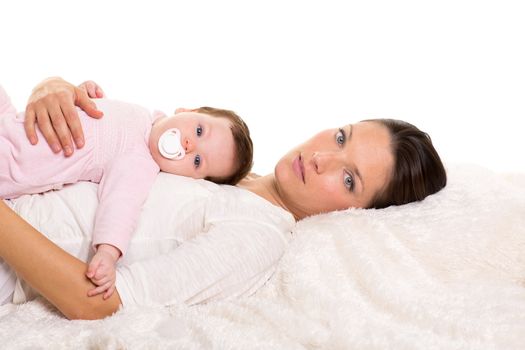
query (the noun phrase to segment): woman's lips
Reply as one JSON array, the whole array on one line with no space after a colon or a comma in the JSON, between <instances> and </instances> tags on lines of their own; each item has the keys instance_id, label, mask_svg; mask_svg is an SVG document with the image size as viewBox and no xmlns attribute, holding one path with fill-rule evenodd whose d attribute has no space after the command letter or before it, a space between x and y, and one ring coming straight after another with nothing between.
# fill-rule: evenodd
<instances>
[{"instance_id":1,"label":"woman's lips","mask_svg":"<svg viewBox=\"0 0 525 350\"><path fill-rule=\"evenodd\" d=\"M292 167L294 172L299 179L304 183L305 183L304 171L304 167L301 155L299 155L293 160L292 165Z\"/></svg>"}]
</instances>

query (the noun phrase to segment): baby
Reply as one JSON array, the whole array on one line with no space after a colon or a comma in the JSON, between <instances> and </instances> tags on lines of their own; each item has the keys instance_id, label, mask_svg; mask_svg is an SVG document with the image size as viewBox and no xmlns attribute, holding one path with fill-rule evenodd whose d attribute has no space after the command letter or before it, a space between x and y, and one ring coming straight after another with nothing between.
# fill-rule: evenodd
<instances>
[{"instance_id":1,"label":"baby","mask_svg":"<svg viewBox=\"0 0 525 350\"><path fill-rule=\"evenodd\" d=\"M90 296L103 293L106 300L113 293L115 281L115 265L119 258L125 254L132 234L136 227L141 208L159 171L201 179L206 179L217 183L234 185L251 171L253 155L253 146L247 125L232 111L207 107L191 110L178 108L174 115L169 117L159 112L150 113L147 109L133 104L102 98L93 100L105 116L101 119L92 119L79 109L78 113L84 131L85 146L68 157L54 154L45 143L29 144L24 131L24 113L17 114L4 90L0 85L0 199L11 199L26 194L33 194L62 188L66 184L84 181L98 183L99 204L96 213L92 243L95 253L91 260L86 274L97 287L88 292Z\"/></svg>"}]
</instances>

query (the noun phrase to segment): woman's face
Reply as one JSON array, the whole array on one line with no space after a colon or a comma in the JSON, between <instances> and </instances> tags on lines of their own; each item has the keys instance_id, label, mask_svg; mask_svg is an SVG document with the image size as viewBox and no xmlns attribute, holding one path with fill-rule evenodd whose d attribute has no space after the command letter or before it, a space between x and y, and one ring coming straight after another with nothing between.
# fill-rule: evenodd
<instances>
[{"instance_id":1,"label":"woman's face","mask_svg":"<svg viewBox=\"0 0 525 350\"><path fill-rule=\"evenodd\" d=\"M276 186L284 205L299 219L315 214L344 209L351 207L362 208L367 207L375 195L387 185L393 166L393 158L391 151L389 131L382 124L375 122L360 122L356 124L323 131L301 145L295 148L278 161L275 170Z\"/></svg>"}]
</instances>

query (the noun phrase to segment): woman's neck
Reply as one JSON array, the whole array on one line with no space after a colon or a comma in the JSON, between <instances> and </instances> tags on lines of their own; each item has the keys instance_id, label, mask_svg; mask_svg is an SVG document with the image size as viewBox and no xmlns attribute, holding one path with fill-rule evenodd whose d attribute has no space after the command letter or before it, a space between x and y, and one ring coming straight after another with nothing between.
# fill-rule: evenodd
<instances>
[{"instance_id":1,"label":"woman's neck","mask_svg":"<svg viewBox=\"0 0 525 350\"><path fill-rule=\"evenodd\" d=\"M278 190L275 184L275 179L273 174L262 176L254 177L256 176L251 176L242 180L237 186L246 189L267 200L273 204L284 209L289 212L295 217L294 213L290 211L284 203Z\"/></svg>"}]
</instances>

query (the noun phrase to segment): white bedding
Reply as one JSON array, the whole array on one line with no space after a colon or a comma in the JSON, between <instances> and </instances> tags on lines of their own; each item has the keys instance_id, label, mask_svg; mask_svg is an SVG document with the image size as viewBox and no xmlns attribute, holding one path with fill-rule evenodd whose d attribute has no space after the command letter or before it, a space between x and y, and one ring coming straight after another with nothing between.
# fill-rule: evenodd
<instances>
[{"instance_id":1,"label":"white bedding","mask_svg":"<svg viewBox=\"0 0 525 350\"><path fill-rule=\"evenodd\" d=\"M449 165L449 183L446 189L422 202L379 210L352 210L309 218L298 223L294 239L273 278L254 296L237 300L190 307L127 308L107 319L98 321L67 321L41 298L18 306L10 304L0 307L0 337L3 348L110 348L146 348L315 349L525 349L525 174L497 174L474 165ZM79 202L64 192L60 205L66 216L68 209L80 206Z\"/></svg>"}]
</instances>

